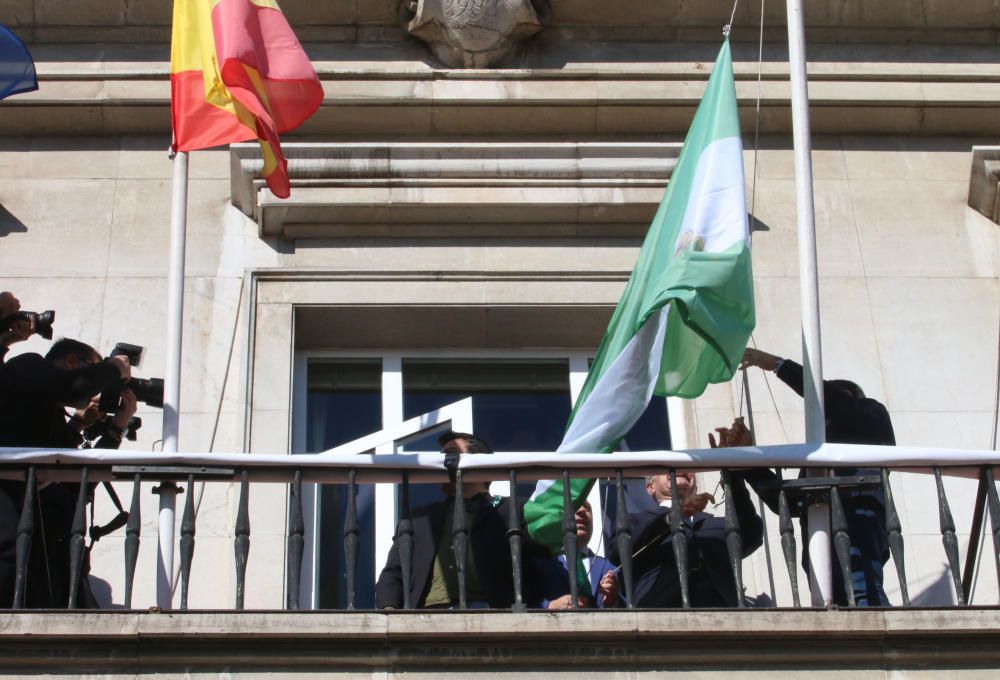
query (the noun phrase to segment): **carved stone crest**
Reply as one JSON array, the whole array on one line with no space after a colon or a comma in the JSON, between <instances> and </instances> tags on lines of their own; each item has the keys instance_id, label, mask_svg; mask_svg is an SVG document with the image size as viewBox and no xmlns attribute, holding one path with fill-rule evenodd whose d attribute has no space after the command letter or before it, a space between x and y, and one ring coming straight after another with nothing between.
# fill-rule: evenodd
<instances>
[{"instance_id":1,"label":"carved stone crest","mask_svg":"<svg viewBox=\"0 0 1000 680\"><path fill-rule=\"evenodd\" d=\"M409 5L415 15L407 27L411 34L428 43L434 55L451 68L485 68L494 64L508 54L520 43L541 30L542 25L530 0L413 0Z\"/></svg>"}]
</instances>

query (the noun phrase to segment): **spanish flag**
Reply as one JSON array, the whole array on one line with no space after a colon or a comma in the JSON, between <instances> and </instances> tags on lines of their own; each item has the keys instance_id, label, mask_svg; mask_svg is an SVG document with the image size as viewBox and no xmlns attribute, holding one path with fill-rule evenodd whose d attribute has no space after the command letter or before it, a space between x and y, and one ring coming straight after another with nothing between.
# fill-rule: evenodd
<instances>
[{"instance_id":1,"label":"spanish flag","mask_svg":"<svg viewBox=\"0 0 1000 680\"><path fill-rule=\"evenodd\" d=\"M322 87L310 62L275 0L174 0L171 58L172 111L174 148L179 151L189 151L255 139L259 141L264 161L264 176L271 191L278 197L287 198L290 193L287 163L281 152L278 134L296 128L318 109L323 99Z\"/></svg>"}]
</instances>

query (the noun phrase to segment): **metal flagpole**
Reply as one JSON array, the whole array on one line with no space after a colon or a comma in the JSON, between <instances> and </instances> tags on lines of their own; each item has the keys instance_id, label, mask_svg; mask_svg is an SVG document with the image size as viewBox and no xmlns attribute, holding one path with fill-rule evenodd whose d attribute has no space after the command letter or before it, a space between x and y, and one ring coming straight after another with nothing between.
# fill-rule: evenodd
<instances>
[{"instance_id":1,"label":"metal flagpole","mask_svg":"<svg viewBox=\"0 0 1000 680\"><path fill-rule=\"evenodd\" d=\"M162 439L164 453L176 453L178 449L180 388L186 226L188 177L188 152L177 152L173 160L170 247L168 290L166 365L164 385ZM156 598L158 608L171 609L176 497L179 490L176 484L165 480L153 491L159 495L159 518Z\"/></svg>"},{"instance_id":2,"label":"metal flagpole","mask_svg":"<svg viewBox=\"0 0 1000 680\"><path fill-rule=\"evenodd\" d=\"M801 0L786 0L796 187L797 223L799 254L806 438L808 442L822 443L825 439L825 422L822 385L823 381L813 191L804 26ZM830 542L830 516L828 503L812 503L808 509L808 541L810 572L810 587L813 606L828 606L832 601L832 566ZM823 471L817 470L809 475L824 475Z\"/></svg>"}]
</instances>

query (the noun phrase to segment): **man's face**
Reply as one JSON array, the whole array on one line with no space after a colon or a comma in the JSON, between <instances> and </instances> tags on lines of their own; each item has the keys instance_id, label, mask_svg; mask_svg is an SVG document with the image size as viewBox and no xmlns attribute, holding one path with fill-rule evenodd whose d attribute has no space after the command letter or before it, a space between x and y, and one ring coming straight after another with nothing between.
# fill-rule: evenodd
<instances>
[{"instance_id":1,"label":"man's face","mask_svg":"<svg viewBox=\"0 0 1000 680\"><path fill-rule=\"evenodd\" d=\"M445 443L441 450L441 453L454 453L465 454L469 453L469 442L462 438L455 438ZM463 495L466 499L471 498L480 493L488 492L489 488L489 482L465 482L463 485ZM454 494L454 486L449 482L441 486L446 494L450 495Z\"/></svg>"},{"instance_id":2,"label":"man's face","mask_svg":"<svg viewBox=\"0 0 1000 680\"><path fill-rule=\"evenodd\" d=\"M585 546L590 540L593 530L593 515L591 506L588 501L585 501L576 512L574 516L576 526L577 544L581 547Z\"/></svg>"},{"instance_id":3,"label":"man's face","mask_svg":"<svg viewBox=\"0 0 1000 680\"><path fill-rule=\"evenodd\" d=\"M456 453L463 454L469 452L469 445L468 441L462 438L457 438L449 440L442 448L441 453Z\"/></svg>"},{"instance_id":4,"label":"man's face","mask_svg":"<svg viewBox=\"0 0 1000 680\"><path fill-rule=\"evenodd\" d=\"M647 491L654 499L658 503L666 500L670 500L672 492L669 474L661 474L653 477L647 484ZM682 502L694 494L696 488L694 474L686 471L677 471L676 476L678 494Z\"/></svg>"}]
</instances>

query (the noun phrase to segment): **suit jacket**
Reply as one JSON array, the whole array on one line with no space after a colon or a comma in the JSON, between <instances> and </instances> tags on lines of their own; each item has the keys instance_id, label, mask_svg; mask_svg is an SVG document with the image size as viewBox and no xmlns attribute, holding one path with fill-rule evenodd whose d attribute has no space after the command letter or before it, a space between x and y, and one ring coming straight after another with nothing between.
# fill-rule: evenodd
<instances>
[{"instance_id":1,"label":"suit jacket","mask_svg":"<svg viewBox=\"0 0 1000 680\"><path fill-rule=\"evenodd\" d=\"M831 381L824 381L824 402L826 421L826 441L832 443L886 445L895 446L894 431L888 411L882 403L870 398L858 398L831 385ZM876 511L881 511L885 503L884 493L881 488L866 490L854 490L846 495L845 502L851 505L867 506ZM786 358L775 375L800 395L803 396L803 369L801 365ZM844 475L869 474L879 475L879 469L838 467L835 471ZM765 498L770 505L777 503L773 499Z\"/></svg>"},{"instance_id":2,"label":"suit jacket","mask_svg":"<svg viewBox=\"0 0 1000 680\"><path fill-rule=\"evenodd\" d=\"M670 513L667 508L659 507L655 510L631 514L629 520L633 548L634 598L638 607L664 608L681 606L680 582L673 547L673 535L669 530ZM690 595L692 607L737 606L742 594L737 592L726 544L725 520L707 513L698 513L684 522L684 533L687 538ZM743 539L742 557L748 556L763 543L762 523L754 508L741 475L732 472L732 497L726 501L734 503ZM615 545L610 556L615 563L621 562Z\"/></svg>"},{"instance_id":3,"label":"suit jacket","mask_svg":"<svg viewBox=\"0 0 1000 680\"><path fill-rule=\"evenodd\" d=\"M546 609L551 601L570 593L569 576L565 554L561 554L556 557L534 559L531 564L532 568L531 575L538 580L542 598L541 607ZM598 591L598 587L606 572L615 570L615 565L605 557L599 556L587 549L587 556L591 560L589 573L590 593L597 607L618 606L619 603L604 604L602 595Z\"/></svg>"},{"instance_id":4,"label":"suit jacket","mask_svg":"<svg viewBox=\"0 0 1000 680\"><path fill-rule=\"evenodd\" d=\"M514 601L513 572L507 532L508 498L503 498L498 504L486 503L476 509L469 531L469 544L474 560L479 583L487 597L491 608L509 608ZM440 536L450 502L446 500L416 508L412 512L413 542L412 574L410 595L413 606L422 607L429 588L440 541L452 538ZM399 533L398 528L385 565L376 584L376 604L378 608L392 607L403 608L403 591L402 568L398 546ZM537 601L537 597L524 592L526 601ZM530 547L526 545L526 551L530 553Z\"/></svg>"}]
</instances>

